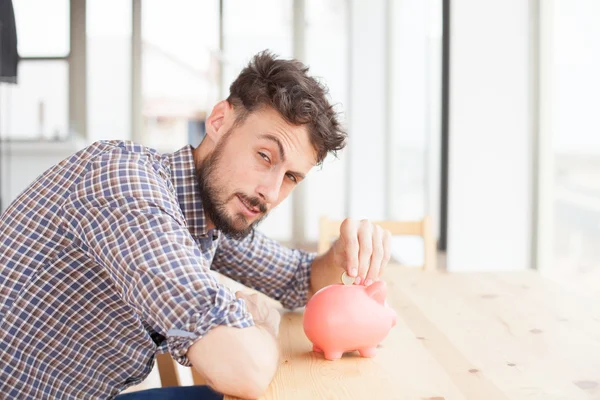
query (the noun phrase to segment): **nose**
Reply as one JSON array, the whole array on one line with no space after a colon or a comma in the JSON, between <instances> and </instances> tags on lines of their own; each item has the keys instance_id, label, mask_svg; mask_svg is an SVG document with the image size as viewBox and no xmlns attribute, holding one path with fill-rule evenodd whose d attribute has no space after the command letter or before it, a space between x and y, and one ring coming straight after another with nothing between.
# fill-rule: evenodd
<instances>
[{"instance_id":1,"label":"nose","mask_svg":"<svg viewBox=\"0 0 600 400\"><path fill-rule=\"evenodd\" d=\"M275 203L278 200L282 183L282 180L279 176L279 174L271 173L266 175L263 181L256 189L257 193L266 203L271 204Z\"/></svg>"}]
</instances>

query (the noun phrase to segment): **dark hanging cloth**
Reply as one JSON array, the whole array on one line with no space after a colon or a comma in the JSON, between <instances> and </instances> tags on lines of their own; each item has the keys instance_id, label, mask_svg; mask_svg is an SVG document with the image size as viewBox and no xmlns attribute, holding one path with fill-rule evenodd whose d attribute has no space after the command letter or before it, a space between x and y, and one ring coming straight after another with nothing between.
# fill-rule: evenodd
<instances>
[{"instance_id":1,"label":"dark hanging cloth","mask_svg":"<svg viewBox=\"0 0 600 400\"><path fill-rule=\"evenodd\" d=\"M17 36L14 11L12 3L12 0L0 0L0 82L13 83L17 83L17 67L19 59L17 48Z\"/></svg>"}]
</instances>

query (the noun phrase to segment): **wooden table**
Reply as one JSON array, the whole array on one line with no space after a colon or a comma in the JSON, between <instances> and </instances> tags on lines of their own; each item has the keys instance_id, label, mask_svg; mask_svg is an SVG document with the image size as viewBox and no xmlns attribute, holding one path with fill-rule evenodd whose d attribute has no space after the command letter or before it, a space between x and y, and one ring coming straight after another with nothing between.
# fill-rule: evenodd
<instances>
[{"instance_id":1,"label":"wooden table","mask_svg":"<svg viewBox=\"0 0 600 400\"><path fill-rule=\"evenodd\" d=\"M322 355L311 352L311 346L302 329L302 312L283 313L280 334L282 359L280 367L264 399L356 399L481 400L504 399L600 399L600 298L572 291L542 277L535 271L496 273L432 273L390 266L384 277L388 285L388 303L398 312L398 322L384 341L373 359L360 358L356 353L347 353L340 361L323 360Z\"/></svg>"}]
</instances>

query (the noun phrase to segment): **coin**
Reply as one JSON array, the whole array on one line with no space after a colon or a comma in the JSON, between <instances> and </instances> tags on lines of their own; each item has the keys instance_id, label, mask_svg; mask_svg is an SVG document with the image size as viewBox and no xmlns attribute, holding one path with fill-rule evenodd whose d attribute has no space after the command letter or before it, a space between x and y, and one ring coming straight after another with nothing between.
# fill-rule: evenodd
<instances>
[{"instance_id":1,"label":"coin","mask_svg":"<svg viewBox=\"0 0 600 400\"><path fill-rule=\"evenodd\" d=\"M341 282L345 285L351 285L354 283L355 279L354 277L351 277L347 275L346 271L344 271L341 275Z\"/></svg>"}]
</instances>

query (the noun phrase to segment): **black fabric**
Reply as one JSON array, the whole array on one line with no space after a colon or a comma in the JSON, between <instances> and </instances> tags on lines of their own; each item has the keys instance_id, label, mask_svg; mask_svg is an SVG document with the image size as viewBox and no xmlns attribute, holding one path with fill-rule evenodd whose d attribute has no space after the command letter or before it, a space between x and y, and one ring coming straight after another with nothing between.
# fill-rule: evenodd
<instances>
[{"instance_id":1,"label":"black fabric","mask_svg":"<svg viewBox=\"0 0 600 400\"><path fill-rule=\"evenodd\" d=\"M167 339L162 335L156 332L151 332L150 334L151 338L157 346L161 346L159 345L163 344L161 343Z\"/></svg>"},{"instance_id":2,"label":"black fabric","mask_svg":"<svg viewBox=\"0 0 600 400\"><path fill-rule=\"evenodd\" d=\"M14 12L12 0L0 0L0 82L17 83L17 69L19 58L17 47L17 36Z\"/></svg>"},{"instance_id":3,"label":"black fabric","mask_svg":"<svg viewBox=\"0 0 600 400\"><path fill-rule=\"evenodd\" d=\"M115 400L193 400L222 400L224 395L216 392L207 386L180 386L178 387L172 387L153 389L123 394L116 396Z\"/></svg>"}]
</instances>

